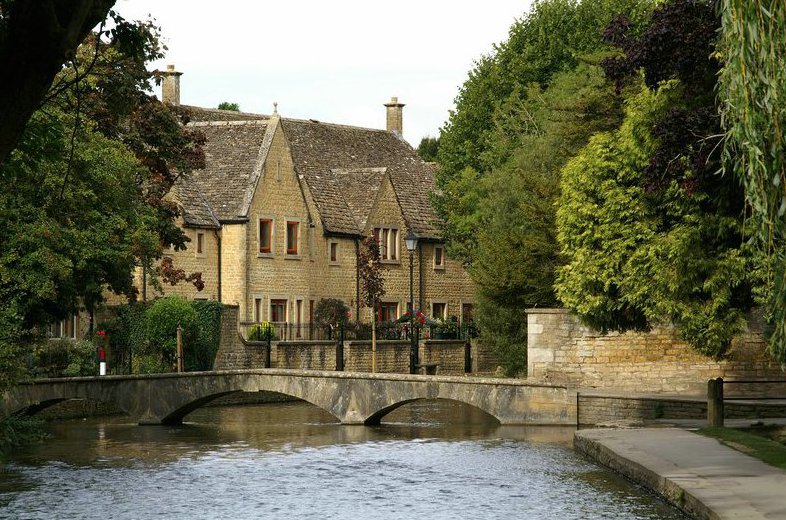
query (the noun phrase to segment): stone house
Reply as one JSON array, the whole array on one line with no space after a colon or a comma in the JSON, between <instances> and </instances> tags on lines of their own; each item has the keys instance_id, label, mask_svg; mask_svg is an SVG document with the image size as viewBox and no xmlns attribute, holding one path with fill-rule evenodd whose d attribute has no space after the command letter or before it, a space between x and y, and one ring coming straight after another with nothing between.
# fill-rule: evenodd
<instances>
[{"instance_id":1,"label":"stone house","mask_svg":"<svg viewBox=\"0 0 786 520\"><path fill-rule=\"evenodd\" d=\"M163 289L167 293L239 305L241 321L266 321L299 325L312 322L316 303L323 298L340 298L363 320L370 320L370 311L359 304L358 252L362 238L374 235L379 240L384 264L385 293L378 310L380 320L387 321L401 317L408 307L410 286L410 257L403 239L410 230L419 238L413 257L414 307L440 319L455 316L464 323L472 318L475 287L461 264L446 256L435 213L429 204L429 195L435 188L433 167L422 161L401 135L403 105L393 98L386 106L388 129L380 130L281 117L276 110L269 116L191 107L192 125L206 134L206 167L180 179L169 194L181 210L181 224L191 241L185 251L166 251L177 267L189 272L202 271L205 288L199 293L189 283ZM170 66L163 83L163 100L179 105L180 75Z\"/></svg>"}]
</instances>

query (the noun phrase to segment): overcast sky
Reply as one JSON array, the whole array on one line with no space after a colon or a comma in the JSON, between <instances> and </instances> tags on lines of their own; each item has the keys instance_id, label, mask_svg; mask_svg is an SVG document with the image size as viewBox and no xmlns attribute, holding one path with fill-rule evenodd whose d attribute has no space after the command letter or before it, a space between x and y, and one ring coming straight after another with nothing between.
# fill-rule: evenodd
<instances>
[{"instance_id":1,"label":"overcast sky","mask_svg":"<svg viewBox=\"0 0 786 520\"><path fill-rule=\"evenodd\" d=\"M424 135L436 136L447 118L459 89L477 59L491 52L494 44L506 40L510 26L529 9L530 0L487 0L483 2L457 2L445 0L399 0L390 3L371 0L281 0L276 2L231 0L117 0L116 9L128 19L145 19L151 14L161 28L168 49L167 59L152 66L163 70L171 62L181 73L181 103L215 108L222 101L238 102L242 111L269 114L275 101L282 116L376 128L385 128L385 103L394 95L404 104L404 137L415 147Z\"/></svg>"}]
</instances>

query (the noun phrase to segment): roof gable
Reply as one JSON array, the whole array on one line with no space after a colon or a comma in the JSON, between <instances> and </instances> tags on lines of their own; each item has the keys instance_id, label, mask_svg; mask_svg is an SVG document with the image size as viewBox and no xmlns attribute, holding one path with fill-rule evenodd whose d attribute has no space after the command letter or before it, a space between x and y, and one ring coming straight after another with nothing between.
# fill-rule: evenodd
<instances>
[{"instance_id":1,"label":"roof gable","mask_svg":"<svg viewBox=\"0 0 786 520\"><path fill-rule=\"evenodd\" d=\"M427 196L435 187L432 169L419 158L411 146L395 135L387 131L291 119L281 119L281 126L288 140L296 172L307 183L327 233L361 234L382 177L378 172L385 172L389 175L407 226L423 238L439 238L436 218Z\"/></svg>"},{"instance_id":2,"label":"roof gable","mask_svg":"<svg viewBox=\"0 0 786 520\"><path fill-rule=\"evenodd\" d=\"M269 146L270 138L267 139L269 120L250 120L248 121L218 121L189 123L189 127L196 127L205 134L207 140L204 147L205 155L205 168L193 171L192 176L219 221L230 221L246 217L254 187L259 176L267 151L265 145Z\"/></svg>"}]
</instances>

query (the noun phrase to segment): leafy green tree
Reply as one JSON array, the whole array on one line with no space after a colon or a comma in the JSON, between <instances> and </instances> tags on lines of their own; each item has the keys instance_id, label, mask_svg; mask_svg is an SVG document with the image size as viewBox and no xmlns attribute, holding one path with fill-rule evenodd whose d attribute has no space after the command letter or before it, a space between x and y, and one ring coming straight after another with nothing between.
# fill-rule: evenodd
<instances>
[{"instance_id":1,"label":"leafy green tree","mask_svg":"<svg viewBox=\"0 0 786 520\"><path fill-rule=\"evenodd\" d=\"M668 115L683 96L679 83L660 86L657 93L646 90L629 101L626 119L619 131L596 135L583 151L565 167L558 215L559 237L568 263L559 272L557 287L559 298L592 326L601 330L645 330L657 323L676 323L683 338L703 354L720 357L726 352L732 337L744 329L746 312L752 307L750 261L742 247L742 218L735 210L734 189L692 190L693 173L688 163L676 158L674 167L679 169L659 192L649 190L645 171L661 143L651 130ZM730 188L729 179L715 178L715 182Z\"/></svg>"},{"instance_id":2,"label":"leafy green tree","mask_svg":"<svg viewBox=\"0 0 786 520\"><path fill-rule=\"evenodd\" d=\"M634 30L642 25L650 3L637 0L603 0L599 1L545 0L535 3L529 13L511 27L508 40L494 48L494 52L480 59L459 92L456 104L439 136L437 183L440 189L433 202L444 223L443 232L452 255L468 264L472 263L477 250L476 233L481 221L478 211L478 202L484 198L483 188L474 188L488 172L504 164L519 147L519 139L525 135L541 133L538 124L533 119L528 101L549 86L555 74L574 69L583 57L612 49L599 38L612 17L622 13L628 14Z\"/></svg>"},{"instance_id":3,"label":"leafy green tree","mask_svg":"<svg viewBox=\"0 0 786 520\"><path fill-rule=\"evenodd\" d=\"M417 152L421 159L428 162L435 162L437 158L439 146L439 139L431 136L427 136L422 138L420 143L417 148Z\"/></svg>"},{"instance_id":4,"label":"leafy green tree","mask_svg":"<svg viewBox=\"0 0 786 520\"><path fill-rule=\"evenodd\" d=\"M216 107L220 110L232 111L239 112L240 110L239 105L238 103L230 102L222 102Z\"/></svg>"}]
</instances>

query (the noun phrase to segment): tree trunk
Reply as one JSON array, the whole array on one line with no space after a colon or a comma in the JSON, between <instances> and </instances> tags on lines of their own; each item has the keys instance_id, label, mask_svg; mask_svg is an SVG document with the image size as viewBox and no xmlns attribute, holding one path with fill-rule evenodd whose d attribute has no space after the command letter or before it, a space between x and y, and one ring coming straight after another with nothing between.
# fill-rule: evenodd
<instances>
[{"instance_id":1,"label":"tree trunk","mask_svg":"<svg viewBox=\"0 0 786 520\"><path fill-rule=\"evenodd\" d=\"M0 29L0 69L6 78L0 82L0 165L4 163L17 145L32 114L40 105L57 73L92 29L106 17L115 0L12 0L2 18L6 28Z\"/></svg>"}]
</instances>

